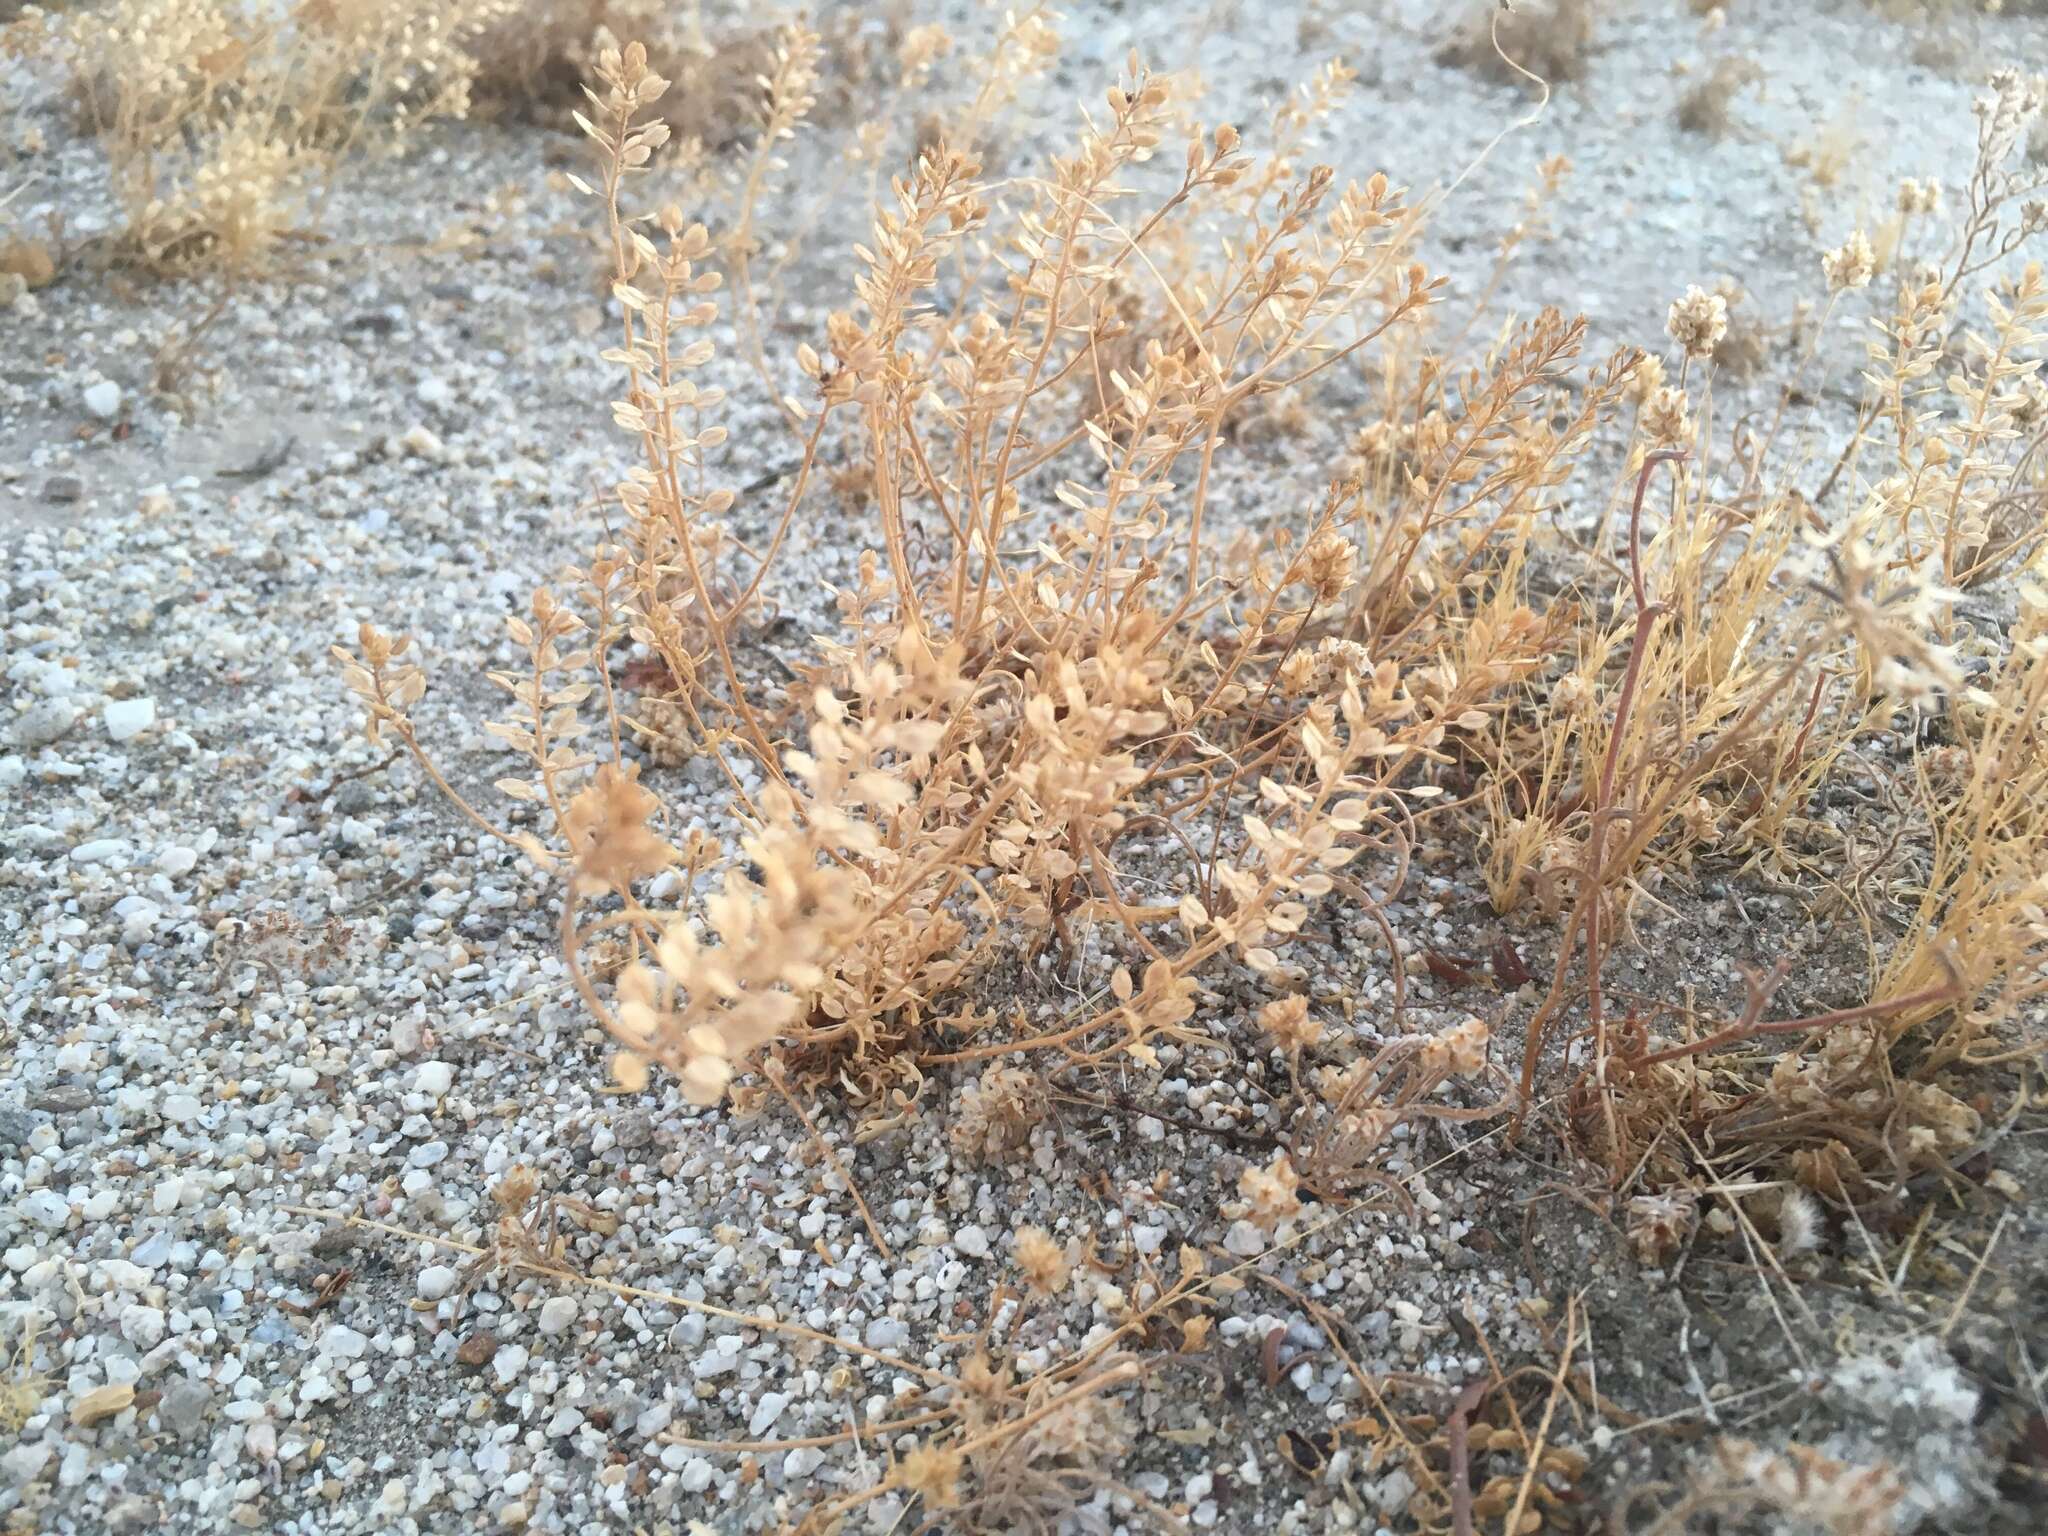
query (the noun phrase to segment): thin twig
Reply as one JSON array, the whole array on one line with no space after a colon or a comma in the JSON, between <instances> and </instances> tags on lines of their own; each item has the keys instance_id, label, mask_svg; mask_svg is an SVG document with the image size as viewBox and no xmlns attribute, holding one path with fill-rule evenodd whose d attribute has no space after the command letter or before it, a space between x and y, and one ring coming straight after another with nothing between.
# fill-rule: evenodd
<instances>
[{"instance_id":1,"label":"thin twig","mask_svg":"<svg viewBox=\"0 0 2048 1536\"><path fill-rule=\"evenodd\" d=\"M1538 1429L1535 1444L1530 1448L1515 1502L1503 1529L1511 1534L1522 1530L1522 1519L1534 1480L1537 1475L1556 1406L1563 1392L1576 1342L1578 1310L1582 1299L1576 1295L1568 1299L1564 1347Z\"/></svg>"},{"instance_id":2,"label":"thin twig","mask_svg":"<svg viewBox=\"0 0 2048 1536\"><path fill-rule=\"evenodd\" d=\"M1464 1388L1452 1411L1447 1426L1450 1483L1454 1536L1473 1536L1472 1505L1469 1464L1469 1432L1468 1417L1486 1396L1488 1384L1484 1379L1476 1379Z\"/></svg>"}]
</instances>

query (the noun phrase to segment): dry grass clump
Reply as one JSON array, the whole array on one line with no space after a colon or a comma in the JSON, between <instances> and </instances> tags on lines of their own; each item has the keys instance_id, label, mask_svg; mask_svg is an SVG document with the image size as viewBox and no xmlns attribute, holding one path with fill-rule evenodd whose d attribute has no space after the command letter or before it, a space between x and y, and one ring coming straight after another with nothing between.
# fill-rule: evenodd
<instances>
[{"instance_id":1,"label":"dry grass clump","mask_svg":"<svg viewBox=\"0 0 2048 1536\"><path fill-rule=\"evenodd\" d=\"M1737 97L1746 89L1761 84L1765 77L1761 67L1754 59L1726 53L1718 58L1707 71L1680 90L1676 111L1678 125L1686 131L1711 138L1724 138L1734 127L1733 107Z\"/></svg>"},{"instance_id":2,"label":"dry grass clump","mask_svg":"<svg viewBox=\"0 0 2048 1536\"><path fill-rule=\"evenodd\" d=\"M1825 518L1808 499L1746 470L1732 546L1693 545L1683 491L1659 544L1678 564L1669 580L1654 575L1659 550L1629 535L1630 649L1601 752L1576 759L1603 762L1590 803L1596 825L1611 782L1635 786L1614 830L1556 851L1554 809L1531 830L1511 799L1494 811L1498 896L1515 897L1523 868L1570 869L1580 891L1566 934L1584 934L1589 1057L1568 1098L1575 1137L1619 1178L1673 1186L1714 1155L1791 1176L1829 1198L1853 1199L1960 1161L1982 1129L1954 1074L2037 1052L2036 1001L2045 982L2040 867L2048 832L2027 802L2040 793L2041 596L2027 580L2003 587L2020 614L2001 641L1966 638L1951 609L1961 592L2037 566L2042 534L2031 431L2043 274L2032 263L1981 296L1983 324L1955 346L1968 276L1987 269L1986 250L2012 253L2041 221L2008 203L2016 175L2005 168L2041 99L2030 83L2006 71L1979 102L1979 162L1946 265L1915 270L1874 318L1862 426L1813 501L1824 502L1854 469L1854 500ZM1870 954L1869 1000L1803 1017L1768 1018L1787 967L1754 974L1739 1018L1673 1039L1634 1014L1617 1027L1602 1008L1602 931L1627 909L1593 894L1610 873L1715 846L1809 878L1839 864L1840 837L1800 809L1904 711L1941 713L1947 742L1919 756L1878 870L1919 822L1928 830L1898 934L1888 935L1860 870L1830 898L1862 923ZM1875 284L1880 263L1860 231L1822 259L1835 304ZM1532 1086L1540 1043L1565 996L1567 948L1531 1030L1522 1083ZM1538 797L1573 775L1551 726L1515 756L1545 762ZM1679 728L1675 739L1632 747L1635 732L1661 717ZM1808 596L1787 606L1775 573L1800 576ZM1600 691L1599 669L1579 672L1570 700Z\"/></svg>"},{"instance_id":3,"label":"dry grass clump","mask_svg":"<svg viewBox=\"0 0 2048 1536\"><path fill-rule=\"evenodd\" d=\"M42 19L45 43L68 71L80 106L106 156L130 251L151 264L199 263L241 272L261 265L288 235L314 217L337 169L356 151L398 147L421 122L465 113L475 66L464 47L510 0L308 0L285 8L251 4L246 0L118 0L106 6Z\"/></svg>"},{"instance_id":4,"label":"dry grass clump","mask_svg":"<svg viewBox=\"0 0 2048 1536\"><path fill-rule=\"evenodd\" d=\"M1511 4L1482 0L1459 25L1437 55L1442 62L1504 80L1557 82L1577 79L1583 72L1594 42L1599 5L1596 0L1517 0Z\"/></svg>"},{"instance_id":5,"label":"dry grass clump","mask_svg":"<svg viewBox=\"0 0 2048 1536\"><path fill-rule=\"evenodd\" d=\"M686 109L705 122L740 121L739 108L759 71L760 57L735 56L712 39L715 30L723 36L734 20L722 6L709 18L702 0L527 0L497 17L479 33L471 49L477 61L476 90L479 98L512 108L548 99L570 100L587 80L600 52L625 37L639 38L656 64L684 85Z\"/></svg>"}]
</instances>

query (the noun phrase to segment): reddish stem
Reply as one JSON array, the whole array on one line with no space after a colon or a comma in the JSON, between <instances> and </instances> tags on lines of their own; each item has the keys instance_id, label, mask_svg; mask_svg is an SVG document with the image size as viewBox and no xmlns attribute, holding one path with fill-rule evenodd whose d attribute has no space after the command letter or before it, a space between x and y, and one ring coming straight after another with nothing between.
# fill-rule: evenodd
<instances>
[{"instance_id":1,"label":"reddish stem","mask_svg":"<svg viewBox=\"0 0 2048 1536\"><path fill-rule=\"evenodd\" d=\"M1641 466L1630 515L1629 552L1631 590L1636 606L1634 633L1594 805L1587 864L1578 911L1571 928L1585 927L1590 1014L1595 1038L1596 1060L1604 1069L1606 1034L1600 987L1601 952L1600 907L1607 828L1612 816L1612 793L1621 749L1638 688L1654 620L1663 608L1650 602L1641 559L1640 523L1649 477L1658 464L1686 459L1685 449L1664 449L1647 454ZM1573 935L1569 930L1559 953L1551 994L1529 1025L1521 1081L1521 1095L1524 1111L1533 1098L1534 1079L1549 1014L1561 990Z\"/></svg>"},{"instance_id":2,"label":"reddish stem","mask_svg":"<svg viewBox=\"0 0 2048 1536\"><path fill-rule=\"evenodd\" d=\"M1955 982L1946 981L1903 997L1841 1009L1807 1017L1763 1022L1741 1021L1704 1039L1684 1045L1671 1047L1642 1058L1639 1065L1646 1066L1694 1055L1726 1045L1766 1036L1799 1033L1904 1011L1929 1003L1944 1001L1959 994Z\"/></svg>"}]
</instances>

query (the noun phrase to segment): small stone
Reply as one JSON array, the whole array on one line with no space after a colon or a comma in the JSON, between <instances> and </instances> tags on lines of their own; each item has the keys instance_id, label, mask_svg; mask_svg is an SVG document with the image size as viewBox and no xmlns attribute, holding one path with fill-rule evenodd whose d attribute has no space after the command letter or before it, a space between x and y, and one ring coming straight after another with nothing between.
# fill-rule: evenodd
<instances>
[{"instance_id":1,"label":"small stone","mask_svg":"<svg viewBox=\"0 0 2048 1536\"><path fill-rule=\"evenodd\" d=\"M122 402L122 391L119 385L110 380L102 379L87 387L83 392L82 399L86 409L92 416L103 421L112 421L118 416Z\"/></svg>"},{"instance_id":2,"label":"small stone","mask_svg":"<svg viewBox=\"0 0 2048 1536\"><path fill-rule=\"evenodd\" d=\"M454 393L445 381L435 376L430 375L421 379L415 389L416 396L421 403L431 408L437 408L450 404Z\"/></svg>"},{"instance_id":3,"label":"small stone","mask_svg":"<svg viewBox=\"0 0 2048 1536\"><path fill-rule=\"evenodd\" d=\"M368 1350L368 1339L360 1332L344 1325L333 1325L321 1337L319 1348L321 1353L345 1359L361 1358Z\"/></svg>"},{"instance_id":4,"label":"small stone","mask_svg":"<svg viewBox=\"0 0 2048 1536\"><path fill-rule=\"evenodd\" d=\"M184 1093L174 1093L165 1096L160 1105L159 1112L163 1119L174 1124L185 1125L197 1120L202 1110L201 1102L197 1096Z\"/></svg>"},{"instance_id":5,"label":"small stone","mask_svg":"<svg viewBox=\"0 0 2048 1536\"><path fill-rule=\"evenodd\" d=\"M90 1107L93 1102L93 1095L90 1089L74 1084L59 1084L37 1096L30 1106L54 1114L77 1114Z\"/></svg>"},{"instance_id":6,"label":"small stone","mask_svg":"<svg viewBox=\"0 0 2048 1536\"><path fill-rule=\"evenodd\" d=\"M244 1438L244 1449L252 1459L267 1462L275 1457L277 1449L277 1434L275 1426L267 1420L259 1420L249 1426Z\"/></svg>"},{"instance_id":7,"label":"small stone","mask_svg":"<svg viewBox=\"0 0 2048 1536\"><path fill-rule=\"evenodd\" d=\"M123 1411L133 1404L136 1390L131 1382L105 1385L91 1389L74 1400L70 1412L71 1422L78 1427L86 1427Z\"/></svg>"},{"instance_id":8,"label":"small stone","mask_svg":"<svg viewBox=\"0 0 2048 1536\"><path fill-rule=\"evenodd\" d=\"M564 1332L575 1322L580 1308L574 1298L566 1296L555 1296L548 1299L540 1309L538 1317L538 1328L543 1335L556 1335Z\"/></svg>"},{"instance_id":9,"label":"small stone","mask_svg":"<svg viewBox=\"0 0 2048 1536\"><path fill-rule=\"evenodd\" d=\"M120 1292L139 1292L152 1282L153 1271L140 1265L121 1259L106 1259L93 1266L107 1288Z\"/></svg>"},{"instance_id":10,"label":"small stone","mask_svg":"<svg viewBox=\"0 0 2048 1536\"><path fill-rule=\"evenodd\" d=\"M957 1252L969 1258L980 1259L986 1258L990 1251L990 1244L986 1232L977 1225L969 1225L956 1230L953 1239L953 1245Z\"/></svg>"},{"instance_id":11,"label":"small stone","mask_svg":"<svg viewBox=\"0 0 2048 1536\"><path fill-rule=\"evenodd\" d=\"M156 859L156 869L173 878L178 878L191 872L196 866L199 856L196 851L188 847L174 845L164 849Z\"/></svg>"},{"instance_id":12,"label":"small stone","mask_svg":"<svg viewBox=\"0 0 2048 1536\"><path fill-rule=\"evenodd\" d=\"M173 1382L164 1389L157 1406L158 1416L165 1428L176 1434L187 1434L200 1427L212 1402L212 1390L206 1382L182 1378Z\"/></svg>"},{"instance_id":13,"label":"small stone","mask_svg":"<svg viewBox=\"0 0 2048 1536\"><path fill-rule=\"evenodd\" d=\"M713 1342L712 1346L698 1355L691 1367L693 1375L701 1379L708 1379L736 1371L740 1368L742 1343L737 1335L723 1335Z\"/></svg>"},{"instance_id":14,"label":"small stone","mask_svg":"<svg viewBox=\"0 0 2048 1536\"><path fill-rule=\"evenodd\" d=\"M1266 1234L1252 1222L1240 1219L1232 1225L1225 1238L1224 1246L1228 1252L1237 1257L1254 1257L1264 1252L1269 1243Z\"/></svg>"},{"instance_id":15,"label":"small stone","mask_svg":"<svg viewBox=\"0 0 2048 1536\"><path fill-rule=\"evenodd\" d=\"M422 1063L416 1071L413 1085L415 1091L438 1100L449 1092L452 1086L454 1070L450 1064L444 1061L435 1060Z\"/></svg>"},{"instance_id":16,"label":"small stone","mask_svg":"<svg viewBox=\"0 0 2048 1536\"><path fill-rule=\"evenodd\" d=\"M337 814L348 816L360 816L374 809L377 802L376 791L368 784L358 778L343 784L334 794L334 809Z\"/></svg>"},{"instance_id":17,"label":"small stone","mask_svg":"<svg viewBox=\"0 0 2048 1536\"><path fill-rule=\"evenodd\" d=\"M616 1143L623 1151L636 1151L650 1144L654 1138L654 1130L651 1117L644 1112L632 1111L618 1117L612 1128Z\"/></svg>"},{"instance_id":18,"label":"small stone","mask_svg":"<svg viewBox=\"0 0 2048 1536\"><path fill-rule=\"evenodd\" d=\"M70 1206L64 1197L49 1189L39 1189L23 1196L17 1203L17 1210L38 1226L52 1230L61 1229L70 1218Z\"/></svg>"},{"instance_id":19,"label":"small stone","mask_svg":"<svg viewBox=\"0 0 2048 1536\"><path fill-rule=\"evenodd\" d=\"M45 698L34 703L15 720L10 735L12 745L31 750L54 744L71 730L78 718L78 707L65 698Z\"/></svg>"},{"instance_id":20,"label":"small stone","mask_svg":"<svg viewBox=\"0 0 2048 1536\"><path fill-rule=\"evenodd\" d=\"M497 1351L498 1341L488 1330L479 1330L466 1337L457 1350L456 1358L459 1364L471 1369L479 1368L491 1360Z\"/></svg>"},{"instance_id":21,"label":"small stone","mask_svg":"<svg viewBox=\"0 0 2048 1536\"><path fill-rule=\"evenodd\" d=\"M82 865L94 865L116 862L127 846L119 839L102 838L90 840L74 847L70 853L71 862Z\"/></svg>"},{"instance_id":22,"label":"small stone","mask_svg":"<svg viewBox=\"0 0 2048 1536\"><path fill-rule=\"evenodd\" d=\"M35 1116L27 1110L7 1108L0 1108L0 1153L13 1153L28 1141L38 1122Z\"/></svg>"},{"instance_id":23,"label":"small stone","mask_svg":"<svg viewBox=\"0 0 2048 1536\"><path fill-rule=\"evenodd\" d=\"M492 1358L492 1368L500 1384L508 1385L515 1380L525 1371L530 1359L530 1352L522 1345L507 1343L498 1348Z\"/></svg>"},{"instance_id":24,"label":"small stone","mask_svg":"<svg viewBox=\"0 0 2048 1536\"><path fill-rule=\"evenodd\" d=\"M150 728L156 721L156 707L153 698L143 697L112 701L105 706L104 717L109 737L116 742L126 742Z\"/></svg>"},{"instance_id":25,"label":"small stone","mask_svg":"<svg viewBox=\"0 0 2048 1536\"><path fill-rule=\"evenodd\" d=\"M749 1436L758 1439L764 1437L775 1424L791 1400L790 1394L774 1392L765 1393L754 1410L749 1422Z\"/></svg>"},{"instance_id":26,"label":"small stone","mask_svg":"<svg viewBox=\"0 0 2048 1536\"><path fill-rule=\"evenodd\" d=\"M882 1317L871 1320L865 1331L864 1342L868 1348L886 1351L900 1350L909 1343L910 1331L906 1323L897 1319Z\"/></svg>"},{"instance_id":27,"label":"small stone","mask_svg":"<svg viewBox=\"0 0 2048 1536\"><path fill-rule=\"evenodd\" d=\"M84 498L84 487L82 479L75 475L53 475L46 480L43 490L44 501L56 504L76 503Z\"/></svg>"},{"instance_id":28,"label":"small stone","mask_svg":"<svg viewBox=\"0 0 2048 1536\"><path fill-rule=\"evenodd\" d=\"M441 440L436 434L424 425L416 425L407 431L398 441L399 447L410 456L432 460L439 460L444 456L445 450Z\"/></svg>"},{"instance_id":29,"label":"small stone","mask_svg":"<svg viewBox=\"0 0 2048 1536\"><path fill-rule=\"evenodd\" d=\"M147 1351L162 1341L167 1330L167 1318L161 1309L134 1303L124 1308L120 1315L119 1325L122 1337L141 1350Z\"/></svg>"},{"instance_id":30,"label":"small stone","mask_svg":"<svg viewBox=\"0 0 2048 1536\"><path fill-rule=\"evenodd\" d=\"M439 1301L453 1292L459 1282L459 1274L453 1267L445 1265L433 1265L422 1269L417 1279L417 1293L423 1299L430 1301Z\"/></svg>"}]
</instances>

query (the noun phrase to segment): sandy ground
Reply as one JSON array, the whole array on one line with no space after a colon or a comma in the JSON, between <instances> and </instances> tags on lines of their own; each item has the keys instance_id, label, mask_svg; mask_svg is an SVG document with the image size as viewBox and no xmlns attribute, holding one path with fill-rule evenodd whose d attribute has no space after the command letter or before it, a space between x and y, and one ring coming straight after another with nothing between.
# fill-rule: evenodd
<instances>
[{"instance_id":1,"label":"sandy ground","mask_svg":"<svg viewBox=\"0 0 2048 1536\"><path fill-rule=\"evenodd\" d=\"M564 1222L565 1261L615 1284L794 1322L927 1366L958 1369L1025 1222L1106 1258L1061 1305L997 1315L994 1336L1030 1372L1114 1326L1122 1288L1187 1245L1242 1258L1219 1208L1257 1148L1262 1063L1224 1085L1172 1055L1113 1112L1062 1103L1015 1164L968 1166L945 1136L958 1081L934 1082L923 1117L854 1149L840 1109L821 1107L893 1250L885 1261L789 1116L695 1111L671 1088L605 1093L602 1043L564 991L546 882L471 834L408 765L381 766L326 654L365 620L413 632L426 655L430 745L472 787L501 772L484 669L513 663L502 619L577 552L628 450L607 421L596 242L556 172L581 152L555 128L507 119L435 131L408 160L361 167L288 278L237 291L169 396L151 393L151 355L213 302L202 284L148 281L83 262L0 318L0 671L0 1341L38 1340L19 1428L0 1433L0 1515L21 1531L177 1530L756 1530L874 1477L886 1445L719 1455L673 1442L829 1436L903 1392L910 1374L645 1296L454 1273L495 1219L489 1191L514 1163L597 1216ZM1894 1276L1839 1227L1796 1277L1763 1273L1739 1245L1701 1245L1677 1273L1641 1269L1558 1148L1489 1128L1409 1146L1399 1164L1411 1199L1324 1213L1231 1302L1207 1353L1160 1357L1100 1432L1120 1481L1208 1531L1413 1530L1413 1479L1335 1429L1374 1409L1300 1297L1344 1319L1347 1350L1411 1412L1437 1414L1494 1357L1551 1371L1571 1297L1590 1318L1580 1357L1612 1413L1569 1413L1556 1435L1588 1460L1545 1528L1589 1529L1652 1480L1680 1478L1718 1434L1891 1464L1908 1485L1902 1530L2035 1530L2007 1418L2041 1399L2044 1224L2027 1204L1950 1202L1935 1223L1949 1248ZM1678 0L1623 1L1603 23L1583 74L1465 176L1434 223L1430 254L1474 297L1542 159L1564 153L1574 168L1490 311L1584 310L1598 350L1661 339L1664 309L1685 284L1733 276L1773 327L1816 291L1817 251L1889 204L1898 176L1966 173L1973 85L1992 61L2048 55L2048 24L2001 17L1895 24L1859 4L1736 4L1713 33ZM1527 92L1436 61L1448 24L1434 5L1073 5L1043 119L1096 92L1129 50L1203 74L1221 115L1253 123L1333 52L1361 74L1321 153L1421 188L1448 182L1531 105ZM1795 956L1794 1006L1830 1006L1855 993L1861 956L1798 895L1713 872L1642 919L1629 987L1730 999L1738 961ZM1480 953L1507 936L1541 973L1555 933L1496 920L1464 859L1414 878L1389 915L1406 944ZM51 144L13 218L66 210L68 238L87 243L108 217L94 154L34 77L14 81ZM1246 447L1226 482L1246 520L1293 516L1339 451L1343 422L1316 421L1305 435ZM1372 930L1331 910L1306 941L1317 995L1346 1001L1363 1041L1392 981ZM827 623L818 584L848 577L865 534L852 518L812 522L785 566L774 650ZM777 348L815 334L843 293L854 224L830 219L788 270ZM1719 140L1680 130L1680 79L1732 52L1764 63ZM749 486L784 466L788 439L758 404L738 404L718 473ZM730 839L720 783L702 763L663 779L681 814ZM1005 1000L1049 1018L1072 1002L1066 974L1018 967ZM1834 123L1857 145L1830 188L1787 159ZM1988 1153L2038 1196L2037 1118ZM834 154L820 134L799 141L792 183L828 184ZM1454 1023L1473 1003L1424 978L1415 1020ZM1085 1531L1144 1524L1106 1491L1071 1517ZM1798 425L1822 454L1848 407L1824 396ZM1249 988L1214 982L1218 1034L1242 1028ZM125 1410L82 1425L75 1405L104 1387L134 1388ZM865 1507L854 1529L916 1529L893 1497ZM735 509L743 537L776 516L771 487ZM1885 1216L1908 1225L1938 1201L1925 1190ZM120 387L109 420L86 402L101 380Z\"/></svg>"}]
</instances>

